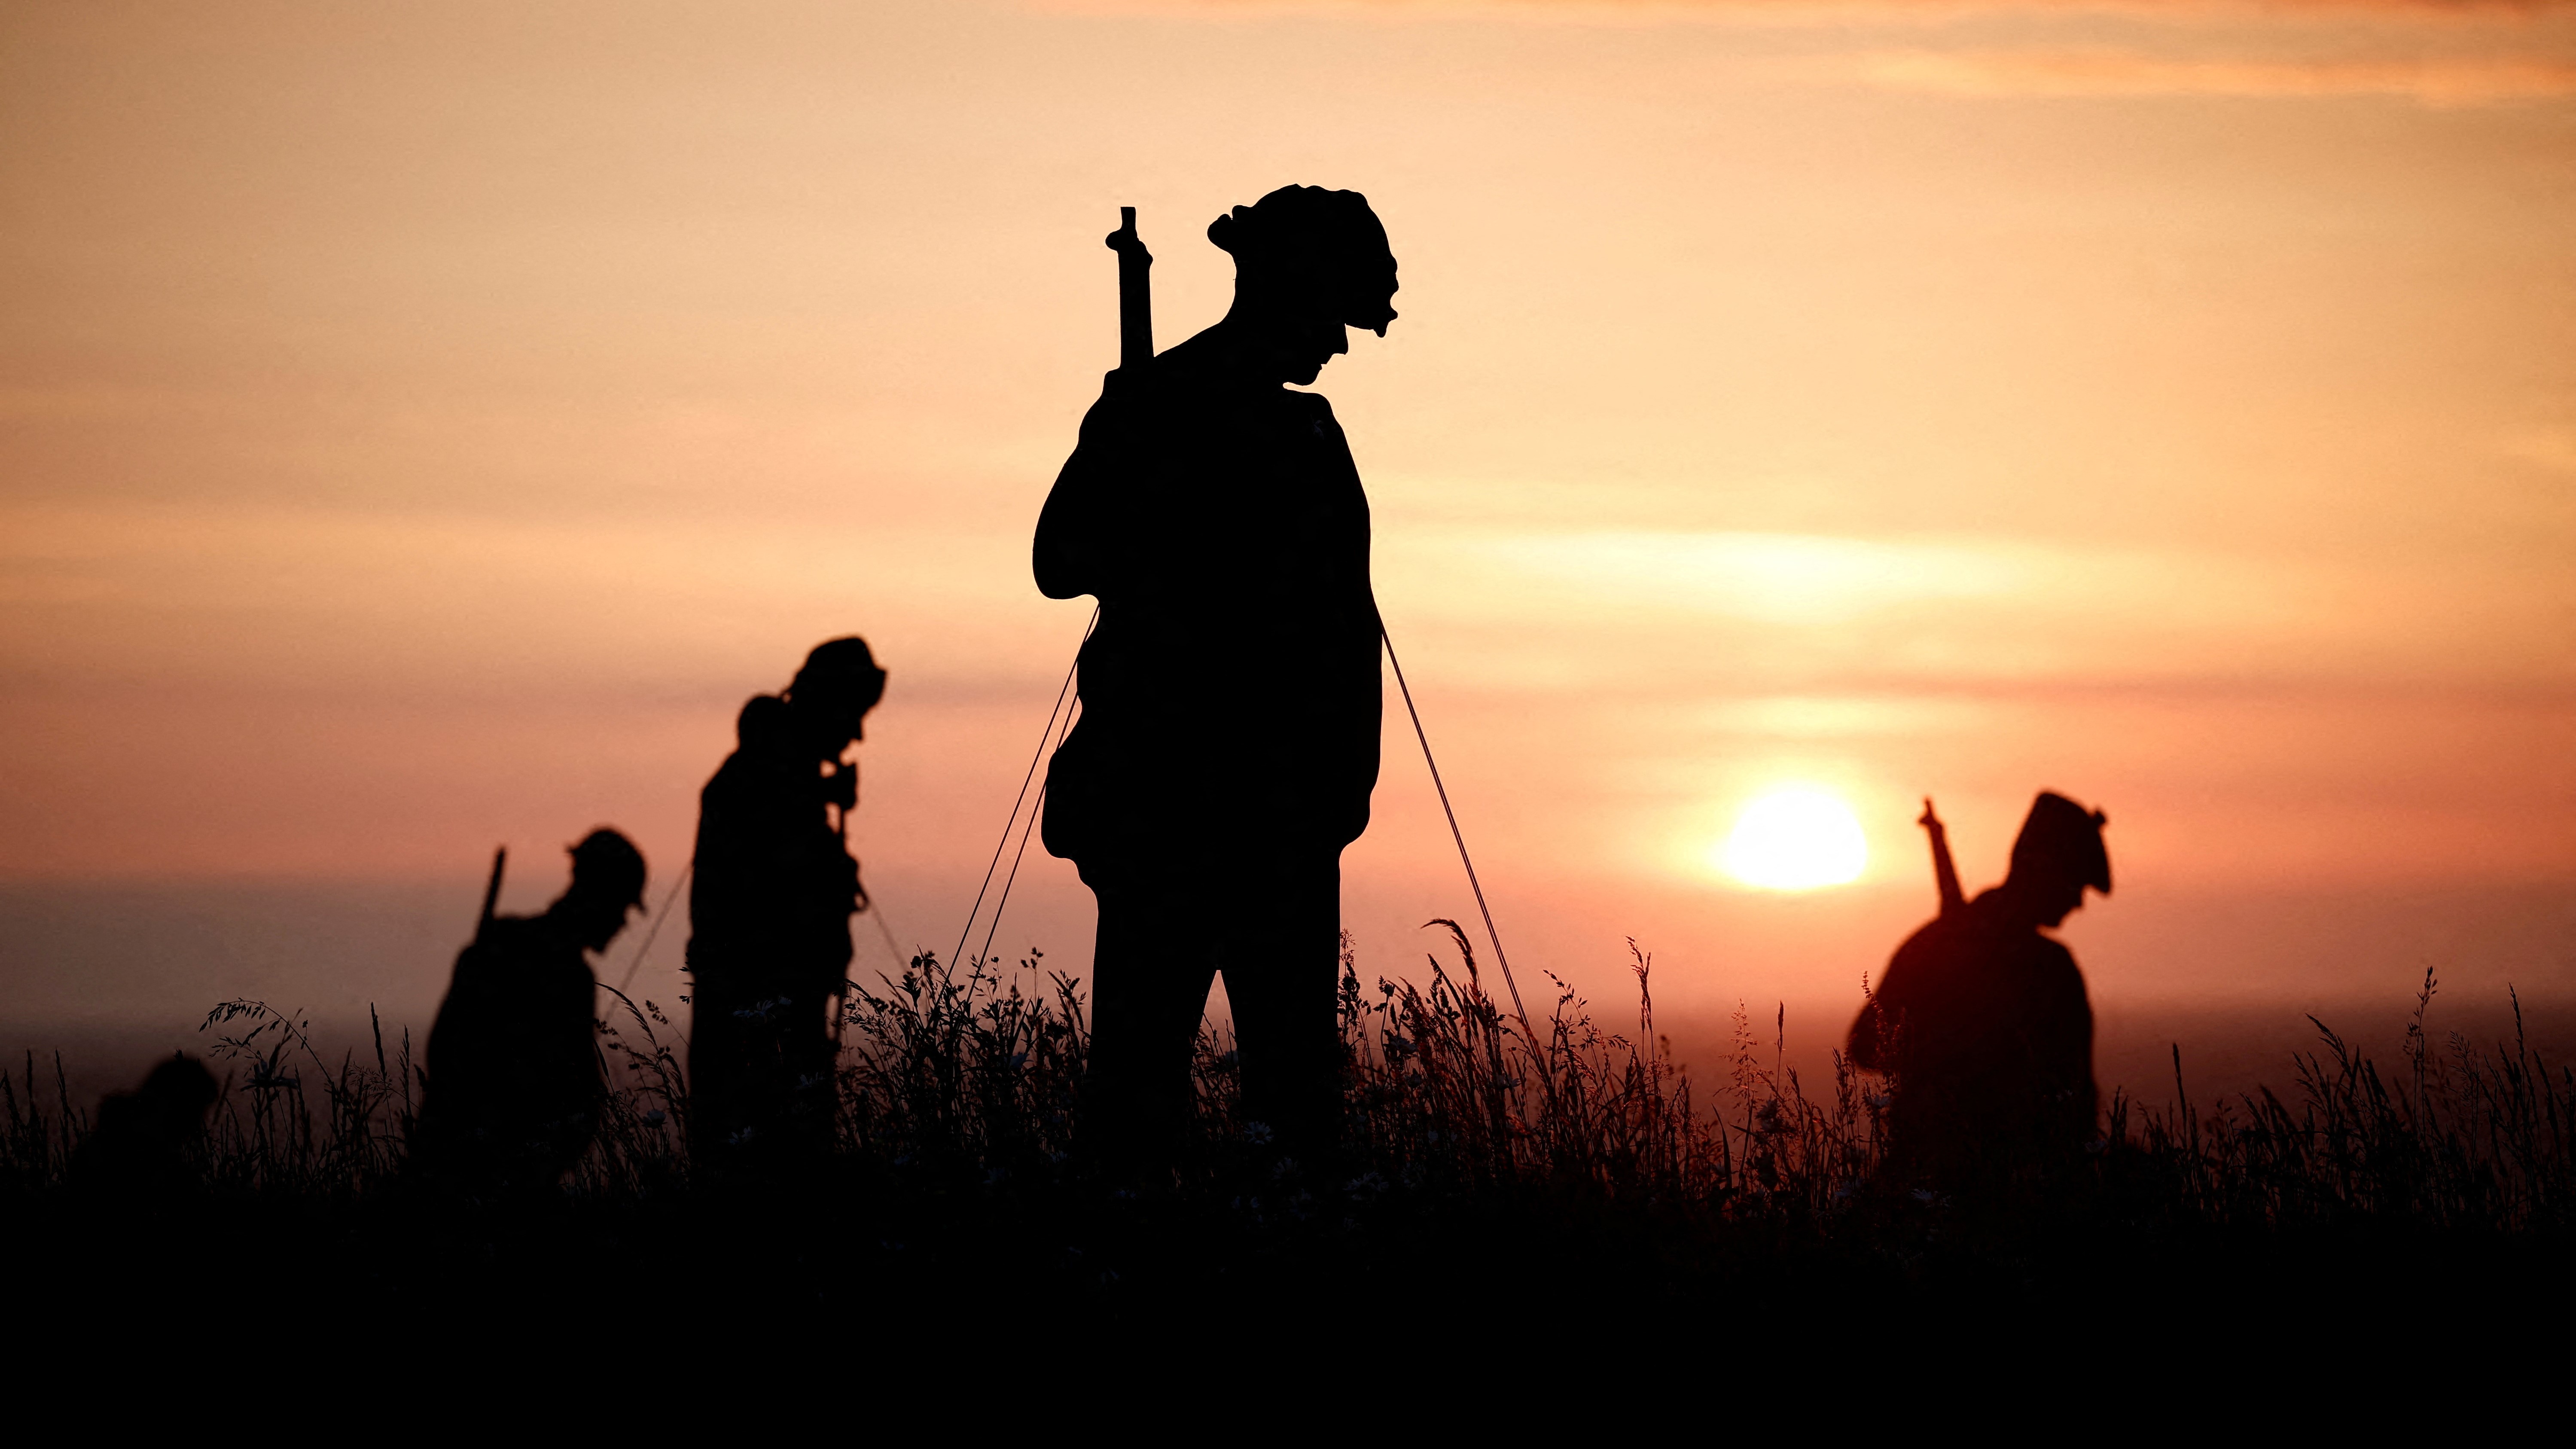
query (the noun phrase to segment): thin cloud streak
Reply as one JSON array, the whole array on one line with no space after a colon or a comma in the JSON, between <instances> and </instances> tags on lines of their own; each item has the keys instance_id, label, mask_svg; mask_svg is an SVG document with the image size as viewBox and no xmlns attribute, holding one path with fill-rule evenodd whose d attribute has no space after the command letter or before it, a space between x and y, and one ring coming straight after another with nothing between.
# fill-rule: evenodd
<instances>
[{"instance_id":1,"label":"thin cloud streak","mask_svg":"<svg viewBox=\"0 0 2576 1449\"><path fill-rule=\"evenodd\" d=\"M1956 18L1984 15L2114 16L2185 21L2367 17L2469 22L2520 19L2576 13L2576 0L1032 0L1031 8L1044 13L1109 16L1143 15L1224 20L1289 15L1319 15L1387 21L1512 20L1603 25L1650 25L1716 21L1791 24L1942 23Z\"/></svg>"},{"instance_id":2,"label":"thin cloud streak","mask_svg":"<svg viewBox=\"0 0 2576 1449\"><path fill-rule=\"evenodd\" d=\"M2166 58L2112 50L2063 51L1883 52L1860 57L1853 67L1860 80L1886 89L1970 98L2203 97L2285 98L2378 96L2404 98L2432 107L2466 107L2576 95L2576 62L2534 59L2404 60L2263 60Z\"/></svg>"}]
</instances>

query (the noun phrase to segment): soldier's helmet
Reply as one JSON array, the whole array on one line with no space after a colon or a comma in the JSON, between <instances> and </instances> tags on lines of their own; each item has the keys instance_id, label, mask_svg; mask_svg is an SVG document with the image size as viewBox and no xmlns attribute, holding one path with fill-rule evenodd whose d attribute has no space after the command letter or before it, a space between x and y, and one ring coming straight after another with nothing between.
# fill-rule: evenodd
<instances>
[{"instance_id":1,"label":"soldier's helmet","mask_svg":"<svg viewBox=\"0 0 2576 1449\"><path fill-rule=\"evenodd\" d=\"M157 1065L135 1094L171 1123L182 1126L202 1120L205 1111L213 1106L221 1093L213 1077L198 1059L176 1052L172 1058Z\"/></svg>"},{"instance_id":2,"label":"soldier's helmet","mask_svg":"<svg viewBox=\"0 0 2576 1449\"><path fill-rule=\"evenodd\" d=\"M568 849L572 859L572 892L639 907L643 905L647 876L646 863L640 852L621 832L602 826Z\"/></svg>"},{"instance_id":3,"label":"soldier's helmet","mask_svg":"<svg viewBox=\"0 0 2576 1449\"><path fill-rule=\"evenodd\" d=\"M784 698L801 709L813 709L834 726L846 726L849 738L860 738L862 718L881 700L887 673L878 666L864 640L854 635L828 641L813 648L784 693Z\"/></svg>"},{"instance_id":4,"label":"soldier's helmet","mask_svg":"<svg viewBox=\"0 0 2576 1449\"><path fill-rule=\"evenodd\" d=\"M1346 325L1369 329L1381 336L1397 314L1390 303L1397 286L1397 267L1384 227L1362 193L1293 184L1271 192L1249 207L1238 206L1209 225L1209 240L1236 258L1239 280L1289 288L1333 307Z\"/></svg>"},{"instance_id":5,"label":"soldier's helmet","mask_svg":"<svg viewBox=\"0 0 2576 1449\"><path fill-rule=\"evenodd\" d=\"M2108 895L2111 891L2111 876L2102 832L2108 817L2098 809L2090 811L2058 793L2043 791L2038 795L2011 851L2011 872L2017 875L2037 869Z\"/></svg>"}]
</instances>

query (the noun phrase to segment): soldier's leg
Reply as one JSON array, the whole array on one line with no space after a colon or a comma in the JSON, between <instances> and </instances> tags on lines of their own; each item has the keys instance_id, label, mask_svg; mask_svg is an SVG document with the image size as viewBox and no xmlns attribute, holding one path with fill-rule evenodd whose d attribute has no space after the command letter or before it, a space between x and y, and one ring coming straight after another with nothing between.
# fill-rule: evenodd
<instances>
[{"instance_id":1,"label":"soldier's leg","mask_svg":"<svg viewBox=\"0 0 2576 1449\"><path fill-rule=\"evenodd\" d=\"M1240 1053L1244 1119L1268 1124L1285 1154L1313 1164L1327 1162L1337 1149L1341 1106L1341 1056L1337 1017L1340 930L1338 852L1307 852L1277 861L1253 881L1258 900L1242 902L1243 931L1227 947L1226 983Z\"/></svg>"},{"instance_id":2,"label":"soldier's leg","mask_svg":"<svg viewBox=\"0 0 2576 1449\"><path fill-rule=\"evenodd\" d=\"M827 1155L831 1148L837 1103L837 1049L827 1024L832 1006L809 998L794 1002L789 1010L787 1067L794 1077L790 1127L794 1150L813 1156Z\"/></svg>"},{"instance_id":3,"label":"soldier's leg","mask_svg":"<svg viewBox=\"0 0 2576 1449\"><path fill-rule=\"evenodd\" d=\"M809 1006L818 1018L820 1007L799 999L774 980L760 982L737 996L728 1027L735 1046L730 1106L734 1120L730 1143L744 1161L768 1168L799 1155L804 1139L805 1080L810 1065L802 1049L814 1028L805 1015Z\"/></svg>"},{"instance_id":4,"label":"soldier's leg","mask_svg":"<svg viewBox=\"0 0 2576 1449\"><path fill-rule=\"evenodd\" d=\"M689 1133L692 1156L700 1167L713 1166L724 1157L733 1138L743 1126L742 1079L746 1070L742 1024L735 1013L742 1003L722 982L700 978L694 983L688 1060L690 1097Z\"/></svg>"},{"instance_id":5,"label":"soldier's leg","mask_svg":"<svg viewBox=\"0 0 2576 1449\"><path fill-rule=\"evenodd\" d=\"M1092 982L1092 1037L1085 1081L1084 1136L1108 1168L1121 1173L1169 1166L1189 1111L1191 1053L1215 971L1193 893L1150 881L1095 881L1099 918Z\"/></svg>"}]
</instances>

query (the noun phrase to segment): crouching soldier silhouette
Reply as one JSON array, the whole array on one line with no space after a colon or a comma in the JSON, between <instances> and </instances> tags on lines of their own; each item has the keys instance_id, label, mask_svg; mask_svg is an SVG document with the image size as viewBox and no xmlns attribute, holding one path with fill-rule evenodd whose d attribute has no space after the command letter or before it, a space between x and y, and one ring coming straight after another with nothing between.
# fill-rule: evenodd
<instances>
[{"instance_id":1,"label":"crouching soldier silhouette","mask_svg":"<svg viewBox=\"0 0 2576 1449\"><path fill-rule=\"evenodd\" d=\"M846 839L847 819L856 802L857 767L842 757L863 735L863 718L881 699L886 678L862 640L851 636L816 646L784 692L750 699L738 716L738 746L704 787L695 850L687 966L693 976L690 1147L699 1164L783 1163L828 1149L834 1107L835 1038L827 1026L853 957L850 918L868 904Z\"/></svg>"},{"instance_id":2,"label":"crouching soldier silhouette","mask_svg":"<svg viewBox=\"0 0 2576 1449\"><path fill-rule=\"evenodd\" d=\"M2039 794L2013 847L2004 883L1945 910L1902 944L1852 1029L1847 1052L1858 1067L1892 1073L1895 1093L1889 1111L1888 1169L1895 1177L1957 1185L1993 1182L2064 1161L2082 1150L2096 1130L2097 1091L2092 1068L2093 1019L2083 978L2068 948L2043 933L2080 907L2087 887L2108 894L2112 883L2101 831L2107 819L2056 793Z\"/></svg>"},{"instance_id":3,"label":"crouching soldier silhouette","mask_svg":"<svg viewBox=\"0 0 2576 1449\"><path fill-rule=\"evenodd\" d=\"M603 951L643 902L647 868L641 854L620 832L602 827L571 848L571 885L543 913L532 917L489 917L461 955L428 1039L417 1149L422 1165L452 1185L476 1194L549 1190L576 1165L595 1133L604 1083L594 1019L595 979L585 953Z\"/></svg>"},{"instance_id":4,"label":"crouching soldier silhouette","mask_svg":"<svg viewBox=\"0 0 2576 1449\"><path fill-rule=\"evenodd\" d=\"M76 1187L107 1196L161 1198L184 1192L197 1181L197 1164L191 1159L203 1139L207 1115L220 1096L215 1079L198 1059L179 1052L156 1066L137 1089L108 1094L101 1102L93 1130L83 1138L70 1163L69 1178Z\"/></svg>"},{"instance_id":5,"label":"crouching soldier silhouette","mask_svg":"<svg viewBox=\"0 0 2576 1449\"><path fill-rule=\"evenodd\" d=\"M1220 322L1159 356L1133 356L1109 379L1043 509L1033 546L1036 583L1049 598L1098 597L1098 623L1079 656L1080 721L1049 765L1043 836L1051 853L1074 860L1099 904L1086 1135L1113 1170L1149 1170L1168 1162L1189 1109L1192 1048L1215 973L1223 973L1239 1048L1244 1118L1267 1126L1286 1153L1312 1161L1332 1151L1338 1131L1341 1057L1336 1030L1340 850L1365 830L1380 760L1380 624L1370 584L1370 510L1344 435L1324 397L1283 386L1311 383L1357 325L1384 334L1397 273L1383 227L1360 193L1290 186L1216 220L1207 235L1236 259L1234 303Z\"/></svg>"}]
</instances>

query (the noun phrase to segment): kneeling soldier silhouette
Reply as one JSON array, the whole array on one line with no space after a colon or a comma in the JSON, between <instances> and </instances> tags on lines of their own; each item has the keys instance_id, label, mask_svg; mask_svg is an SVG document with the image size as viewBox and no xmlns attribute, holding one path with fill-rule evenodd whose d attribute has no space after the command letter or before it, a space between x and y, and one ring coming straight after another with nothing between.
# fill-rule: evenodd
<instances>
[{"instance_id":1,"label":"kneeling soldier silhouette","mask_svg":"<svg viewBox=\"0 0 2576 1449\"><path fill-rule=\"evenodd\" d=\"M595 1132L604 1081L594 1019L595 978L584 953L604 950L643 902L647 865L635 847L616 830L601 828L571 848L572 878L567 890L538 917L487 916L473 943L462 952L428 1040L417 1150L423 1165L461 1190L478 1193L551 1190L576 1165Z\"/></svg>"},{"instance_id":2,"label":"kneeling soldier silhouette","mask_svg":"<svg viewBox=\"0 0 2576 1449\"><path fill-rule=\"evenodd\" d=\"M1893 1074L1887 1168L1896 1178L1956 1185L1991 1183L2028 1169L2046 1167L2081 1151L2096 1131L2097 1089L2092 1068L2093 1019L2083 977L2067 947L2043 933L2082 905L2087 887L2108 895L2112 883L2101 831L2107 819L2054 792L2039 794L2013 847L2009 874L2002 884L1955 905L1951 873L1944 868L1945 911L1902 944L1850 1032L1847 1052L1856 1066ZM1940 863L1946 867L1946 845L1927 809Z\"/></svg>"},{"instance_id":3,"label":"kneeling soldier silhouette","mask_svg":"<svg viewBox=\"0 0 2576 1449\"><path fill-rule=\"evenodd\" d=\"M221 1095L213 1077L198 1059L181 1053L157 1064L137 1089L111 1093L100 1103L93 1130L80 1143L70 1163L68 1177L74 1187L112 1196L167 1197L197 1185L197 1164L191 1159L203 1140L207 1115Z\"/></svg>"}]
</instances>

